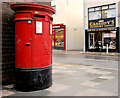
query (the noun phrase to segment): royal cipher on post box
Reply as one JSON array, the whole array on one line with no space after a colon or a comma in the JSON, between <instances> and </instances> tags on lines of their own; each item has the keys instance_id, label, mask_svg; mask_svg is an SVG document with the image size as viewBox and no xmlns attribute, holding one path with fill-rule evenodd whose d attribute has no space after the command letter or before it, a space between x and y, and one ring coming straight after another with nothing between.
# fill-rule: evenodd
<instances>
[{"instance_id":1,"label":"royal cipher on post box","mask_svg":"<svg viewBox=\"0 0 120 98\"><path fill-rule=\"evenodd\" d=\"M11 8L15 13L15 81L14 86L16 90L25 91L30 91L44 89L50 87L52 84L52 20L53 22L52 14L56 13L54 12L56 11L52 8L44 5L31 3L16 3L12 5L11 4Z\"/></svg>"}]
</instances>

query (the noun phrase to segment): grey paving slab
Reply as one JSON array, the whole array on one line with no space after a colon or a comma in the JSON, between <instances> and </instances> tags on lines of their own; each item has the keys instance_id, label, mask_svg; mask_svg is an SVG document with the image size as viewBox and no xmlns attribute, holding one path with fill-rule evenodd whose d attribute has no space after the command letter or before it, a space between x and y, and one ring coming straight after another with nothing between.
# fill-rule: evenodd
<instances>
[{"instance_id":1,"label":"grey paving slab","mask_svg":"<svg viewBox=\"0 0 120 98\"><path fill-rule=\"evenodd\" d=\"M75 95L76 96L114 96L114 94L109 92L107 92L100 90L92 89L88 89Z\"/></svg>"},{"instance_id":2,"label":"grey paving slab","mask_svg":"<svg viewBox=\"0 0 120 98\"><path fill-rule=\"evenodd\" d=\"M104 82L108 80L109 79L105 79L97 78L90 81L94 82L103 83Z\"/></svg>"},{"instance_id":3,"label":"grey paving slab","mask_svg":"<svg viewBox=\"0 0 120 98\"><path fill-rule=\"evenodd\" d=\"M118 68L117 70L118 64L117 59L116 57L112 57L106 56L108 57L102 56L90 56L77 54L73 52L66 52L56 53L54 51L53 56L53 72L52 70L53 76L53 83L52 87L48 88L49 89L35 91L29 92L23 92L17 91L13 89L12 85L7 85L3 87L3 95L6 96L114 96L118 95Z\"/></svg>"},{"instance_id":4,"label":"grey paving slab","mask_svg":"<svg viewBox=\"0 0 120 98\"><path fill-rule=\"evenodd\" d=\"M102 90L109 92L114 93L114 95L118 95L118 79L116 78L106 81L104 81L104 82L100 84L95 86L94 88Z\"/></svg>"},{"instance_id":5,"label":"grey paving slab","mask_svg":"<svg viewBox=\"0 0 120 98\"><path fill-rule=\"evenodd\" d=\"M73 86L67 89L65 89L59 92L55 93L51 93L49 96L74 96L80 92L84 91L84 90L88 89L88 87L80 85L75 85L77 86Z\"/></svg>"}]
</instances>

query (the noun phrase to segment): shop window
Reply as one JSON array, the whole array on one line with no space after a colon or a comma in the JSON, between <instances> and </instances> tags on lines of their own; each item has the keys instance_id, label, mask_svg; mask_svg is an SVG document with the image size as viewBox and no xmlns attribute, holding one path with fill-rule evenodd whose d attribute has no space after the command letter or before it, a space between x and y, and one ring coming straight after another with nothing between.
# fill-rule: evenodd
<instances>
[{"instance_id":1,"label":"shop window","mask_svg":"<svg viewBox=\"0 0 120 98\"><path fill-rule=\"evenodd\" d=\"M62 28L58 29L54 29L53 31L52 38L53 38L52 45L54 45L56 47L64 47L64 29ZM55 34L54 35L54 33L55 33Z\"/></svg>"},{"instance_id":2,"label":"shop window","mask_svg":"<svg viewBox=\"0 0 120 98\"><path fill-rule=\"evenodd\" d=\"M96 32L98 33L89 33L88 36L88 43L89 47L88 45L89 49L98 49L98 50L102 49L102 45L101 32Z\"/></svg>"},{"instance_id":3,"label":"shop window","mask_svg":"<svg viewBox=\"0 0 120 98\"><path fill-rule=\"evenodd\" d=\"M95 11L100 11L101 9L101 7L97 7L96 6Z\"/></svg>"},{"instance_id":4,"label":"shop window","mask_svg":"<svg viewBox=\"0 0 120 98\"><path fill-rule=\"evenodd\" d=\"M108 44L108 49L116 49L116 31L111 31L106 33L105 31L102 35L102 41L103 49L106 49L106 44Z\"/></svg>"},{"instance_id":5,"label":"shop window","mask_svg":"<svg viewBox=\"0 0 120 98\"><path fill-rule=\"evenodd\" d=\"M108 44L108 49L116 49L116 31L111 31L107 32L102 32L88 33L88 49L94 49L99 50L106 49L106 44Z\"/></svg>"},{"instance_id":6,"label":"shop window","mask_svg":"<svg viewBox=\"0 0 120 98\"><path fill-rule=\"evenodd\" d=\"M108 10L104 10L103 12L102 10L102 18L107 18Z\"/></svg>"},{"instance_id":7,"label":"shop window","mask_svg":"<svg viewBox=\"0 0 120 98\"><path fill-rule=\"evenodd\" d=\"M106 10L102 11L102 18L105 18L116 17L116 13L115 9L109 9L111 10Z\"/></svg>"},{"instance_id":8,"label":"shop window","mask_svg":"<svg viewBox=\"0 0 120 98\"><path fill-rule=\"evenodd\" d=\"M114 4L110 5L109 6L110 10L112 8L116 8L116 5Z\"/></svg>"},{"instance_id":9,"label":"shop window","mask_svg":"<svg viewBox=\"0 0 120 98\"><path fill-rule=\"evenodd\" d=\"M102 6L102 10L108 9L108 6Z\"/></svg>"},{"instance_id":10,"label":"shop window","mask_svg":"<svg viewBox=\"0 0 120 98\"><path fill-rule=\"evenodd\" d=\"M95 37L94 39L95 33L88 33L88 45L89 49L94 49L95 45L94 43L95 41L94 42Z\"/></svg>"},{"instance_id":11,"label":"shop window","mask_svg":"<svg viewBox=\"0 0 120 98\"><path fill-rule=\"evenodd\" d=\"M91 20L100 19L101 17L101 12L99 11L95 12L93 12L89 13L89 20Z\"/></svg>"},{"instance_id":12,"label":"shop window","mask_svg":"<svg viewBox=\"0 0 120 98\"><path fill-rule=\"evenodd\" d=\"M89 8L88 12L89 11L90 12L94 11L94 8Z\"/></svg>"},{"instance_id":13,"label":"shop window","mask_svg":"<svg viewBox=\"0 0 120 98\"><path fill-rule=\"evenodd\" d=\"M109 18L116 17L116 5L115 4L111 4L109 5L105 5L97 7L88 8L88 10L89 20L93 20L105 18Z\"/></svg>"},{"instance_id":14,"label":"shop window","mask_svg":"<svg viewBox=\"0 0 120 98\"><path fill-rule=\"evenodd\" d=\"M99 50L102 49L102 41L101 36L101 32L97 32L95 38L95 48Z\"/></svg>"},{"instance_id":15,"label":"shop window","mask_svg":"<svg viewBox=\"0 0 120 98\"><path fill-rule=\"evenodd\" d=\"M116 10L114 9L110 9L112 10L108 10L108 14L107 18L114 17L116 17Z\"/></svg>"}]
</instances>

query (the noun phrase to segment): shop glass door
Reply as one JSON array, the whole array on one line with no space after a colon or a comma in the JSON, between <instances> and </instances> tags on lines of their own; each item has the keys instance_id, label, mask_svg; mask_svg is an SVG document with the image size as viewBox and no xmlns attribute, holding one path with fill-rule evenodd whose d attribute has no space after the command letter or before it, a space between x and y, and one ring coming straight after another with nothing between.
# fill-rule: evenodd
<instances>
[{"instance_id":1,"label":"shop glass door","mask_svg":"<svg viewBox=\"0 0 120 98\"><path fill-rule=\"evenodd\" d=\"M95 43L94 45L95 41L95 33L88 33L88 45L89 49L94 49L95 47Z\"/></svg>"},{"instance_id":2,"label":"shop glass door","mask_svg":"<svg viewBox=\"0 0 120 98\"><path fill-rule=\"evenodd\" d=\"M96 32L94 33L88 33L88 49L94 49L96 51L101 51L102 47L102 43L101 32Z\"/></svg>"}]
</instances>

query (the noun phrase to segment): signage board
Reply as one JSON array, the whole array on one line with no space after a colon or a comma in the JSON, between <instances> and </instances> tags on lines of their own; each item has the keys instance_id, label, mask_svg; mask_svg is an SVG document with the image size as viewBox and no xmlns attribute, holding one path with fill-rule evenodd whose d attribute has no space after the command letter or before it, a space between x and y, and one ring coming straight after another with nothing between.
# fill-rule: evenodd
<instances>
[{"instance_id":1,"label":"signage board","mask_svg":"<svg viewBox=\"0 0 120 98\"><path fill-rule=\"evenodd\" d=\"M91 29L87 29L87 32L100 31L112 31L110 30L115 31L117 30L117 27L112 27L110 28L103 28Z\"/></svg>"},{"instance_id":2,"label":"signage board","mask_svg":"<svg viewBox=\"0 0 120 98\"><path fill-rule=\"evenodd\" d=\"M116 26L116 23L115 18L107 18L105 19L93 20L89 20L88 25L89 29L97 28L101 28L114 27Z\"/></svg>"},{"instance_id":3,"label":"signage board","mask_svg":"<svg viewBox=\"0 0 120 98\"><path fill-rule=\"evenodd\" d=\"M105 33L104 36L104 38L115 37L116 37L116 33Z\"/></svg>"}]
</instances>

